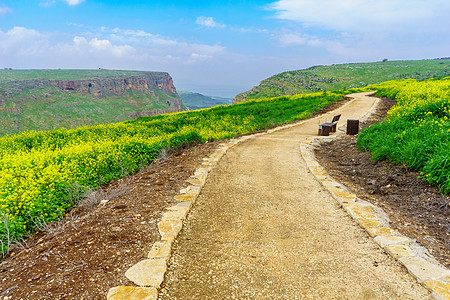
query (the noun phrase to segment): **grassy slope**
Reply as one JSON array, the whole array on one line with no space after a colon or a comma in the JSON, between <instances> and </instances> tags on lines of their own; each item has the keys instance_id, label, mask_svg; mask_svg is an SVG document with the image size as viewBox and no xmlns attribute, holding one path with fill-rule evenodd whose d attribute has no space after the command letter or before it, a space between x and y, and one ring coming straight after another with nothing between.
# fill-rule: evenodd
<instances>
[{"instance_id":1,"label":"grassy slope","mask_svg":"<svg viewBox=\"0 0 450 300\"><path fill-rule=\"evenodd\" d=\"M184 104L191 109L198 109L211 107L219 105L227 104L231 104L232 100L233 99L222 98L218 97L206 96L199 93L190 92L182 91L177 91L180 96Z\"/></svg>"},{"instance_id":2,"label":"grassy slope","mask_svg":"<svg viewBox=\"0 0 450 300\"><path fill-rule=\"evenodd\" d=\"M73 91L62 91L54 87L48 87L20 90L11 89L11 82L20 80L43 79L71 80L90 79L108 79L140 75L139 71L89 70L0 70L0 88L10 89L13 93L12 97L3 102L0 101L0 136L19 133L28 130L47 130L59 128L73 128L81 126L124 121L136 118L136 111L167 110L166 100L173 99L162 91L155 90L155 96L131 90L124 94L95 98L88 95Z\"/></svg>"},{"instance_id":3,"label":"grassy slope","mask_svg":"<svg viewBox=\"0 0 450 300\"><path fill-rule=\"evenodd\" d=\"M306 69L293 71L284 72L270 77L262 81L260 85L255 87L251 90L240 94L236 96L234 102L244 101L248 99L254 99L284 95L289 95L329 90L346 89L356 87L361 87L390 80L398 79L413 78L418 80L422 80L430 78L441 78L446 76L450 76L450 59L444 60L426 60L404 61L396 61L365 63L342 64L326 66L317 66Z\"/></svg>"},{"instance_id":4,"label":"grassy slope","mask_svg":"<svg viewBox=\"0 0 450 300\"><path fill-rule=\"evenodd\" d=\"M140 168L152 162L163 148L173 148L194 140L223 139L272 127L283 123L305 118L343 96L346 91L280 97L271 99L260 99L236 105L220 106L199 110L154 116L121 123L82 127L70 130L63 129L37 132L30 131L12 136L0 137L0 252L7 243L9 232L14 240L33 230L37 220L53 221L63 216L67 209L75 204L81 195L78 193L88 187L97 188L100 184L122 177L126 173L134 173ZM5 215L9 221L6 226Z\"/></svg>"},{"instance_id":5,"label":"grassy slope","mask_svg":"<svg viewBox=\"0 0 450 300\"><path fill-rule=\"evenodd\" d=\"M389 81L371 87L378 90L377 95L393 98L398 102L389 112L384 122L369 127L360 134L358 140L358 146L363 150L370 151L374 160L388 159L394 163L405 164L421 173L423 179L434 185L438 185L444 194L450 194L450 76L439 80L417 81L413 80Z\"/></svg>"},{"instance_id":6,"label":"grassy slope","mask_svg":"<svg viewBox=\"0 0 450 300\"><path fill-rule=\"evenodd\" d=\"M90 70L71 70L67 69L63 70L45 69L41 69L39 70L0 70L0 83L15 80L26 80L39 78L44 79L69 80L78 80L90 78L110 78L137 75L141 72L137 71L107 70L106 69Z\"/></svg>"}]
</instances>

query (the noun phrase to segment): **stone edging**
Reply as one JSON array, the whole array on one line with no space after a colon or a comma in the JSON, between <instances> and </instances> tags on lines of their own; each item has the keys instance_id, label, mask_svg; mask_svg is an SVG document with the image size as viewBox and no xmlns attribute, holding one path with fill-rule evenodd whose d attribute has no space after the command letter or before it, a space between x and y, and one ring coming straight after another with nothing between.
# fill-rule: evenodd
<instances>
[{"instance_id":1,"label":"stone edging","mask_svg":"<svg viewBox=\"0 0 450 300\"><path fill-rule=\"evenodd\" d=\"M435 260L423 246L421 246L413 240L395 231L389 227L389 220L383 210L373 205L366 201L359 199L356 195L349 192L347 188L329 176L324 168L319 164L314 155L314 147L326 141L332 140L345 133L345 126L340 127L335 135L326 137L316 137L308 138L306 142L301 144L300 149L301 154L311 172L325 189L332 195L347 212L373 239L377 244L398 261L424 286L431 291L434 298L439 300L450 299L450 271ZM368 118L374 111L376 103L371 111L363 117L363 120Z\"/></svg>"},{"instance_id":2,"label":"stone edging","mask_svg":"<svg viewBox=\"0 0 450 300\"><path fill-rule=\"evenodd\" d=\"M450 272L442 266L422 247L391 229L387 225L388 221L381 209L359 199L355 195L348 192L345 187L330 178L314 157L313 146L321 141L333 139L344 132L341 126L338 130L338 135L326 137L313 137L300 146L301 154L310 170L318 180L361 226L373 237L376 242L390 254L397 258L411 273L431 291L436 299L450 299ZM167 209L158 225L161 241L155 242L148 254L147 259L139 262L126 271L125 276L139 286L120 286L111 288L107 295L107 300L138 300L156 300L158 296L158 290L163 280L171 254L171 248L173 242L182 228L183 222L205 183L209 173L228 150L235 145L243 141L298 125L310 120L303 120L271 129L264 132L235 138L226 143L220 144L216 151L208 157L203 159L202 164L187 181L189 186L181 190L174 198L179 203ZM368 118L375 109L376 102L371 111L363 119ZM312 119L321 118L317 116Z\"/></svg>"},{"instance_id":3,"label":"stone edging","mask_svg":"<svg viewBox=\"0 0 450 300\"><path fill-rule=\"evenodd\" d=\"M158 225L159 232L161 236L161 240L154 243L145 260L139 262L127 270L125 274L127 278L135 283L138 287L130 286L120 286L111 288L106 296L108 300L138 299L143 300L156 300L158 296L158 290L163 280L171 254L172 243L175 239L182 228L183 222L199 194L204 184L209 173L226 152L230 148L238 143L253 137L254 136L244 136L242 137L233 139L226 143L222 143L209 157L204 158L201 165L187 181L189 185L180 191L174 198L178 203L171 207L166 208L162 218Z\"/></svg>"},{"instance_id":4,"label":"stone edging","mask_svg":"<svg viewBox=\"0 0 450 300\"><path fill-rule=\"evenodd\" d=\"M204 158L202 164L187 181L190 185L179 192L174 198L179 203L167 209L158 225L159 232L161 236L161 241L155 242L148 254L146 259L137 263L126 271L125 276L139 286L118 286L109 289L107 296L107 300L156 300L158 297L158 290L163 280L171 254L172 244L183 226L183 221L186 217L196 199L199 195L209 173L228 150L235 145L243 141L298 125L309 120L302 120L270 129L264 132L234 138L225 143L221 143L214 153L208 157Z\"/></svg>"}]
</instances>

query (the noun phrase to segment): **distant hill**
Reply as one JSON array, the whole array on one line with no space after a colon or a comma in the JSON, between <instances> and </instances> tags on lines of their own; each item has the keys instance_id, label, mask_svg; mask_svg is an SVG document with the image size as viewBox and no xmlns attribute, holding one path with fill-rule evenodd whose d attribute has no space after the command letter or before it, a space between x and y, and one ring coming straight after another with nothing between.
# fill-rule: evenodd
<instances>
[{"instance_id":1,"label":"distant hill","mask_svg":"<svg viewBox=\"0 0 450 300\"><path fill-rule=\"evenodd\" d=\"M141 116L149 116L164 113L181 111L186 109L177 93L170 75L164 72L123 71L102 69L96 70L16 70L6 69L0 71L0 136L7 134L13 134L28 130L45 130L64 127L69 128L88 125L117 122L134 119Z\"/></svg>"},{"instance_id":2,"label":"distant hill","mask_svg":"<svg viewBox=\"0 0 450 300\"><path fill-rule=\"evenodd\" d=\"M183 102L188 108L192 110L211 107L219 105L228 104L232 104L232 98L227 98L211 96L206 96L199 93L190 92L184 91L178 91L178 95L179 94Z\"/></svg>"},{"instance_id":3,"label":"distant hill","mask_svg":"<svg viewBox=\"0 0 450 300\"><path fill-rule=\"evenodd\" d=\"M367 85L395 79L413 78L419 80L423 80L431 78L439 78L450 76L450 58L440 58L442 59L426 60L394 61L389 61L366 63L339 64L327 66L316 66L306 69L284 72L270 77L264 80L257 86L246 92L239 94L234 98L233 103L241 102L245 100L294 94L316 92L329 90L346 89L356 87L362 87Z\"/></svg>"}]
</instances>

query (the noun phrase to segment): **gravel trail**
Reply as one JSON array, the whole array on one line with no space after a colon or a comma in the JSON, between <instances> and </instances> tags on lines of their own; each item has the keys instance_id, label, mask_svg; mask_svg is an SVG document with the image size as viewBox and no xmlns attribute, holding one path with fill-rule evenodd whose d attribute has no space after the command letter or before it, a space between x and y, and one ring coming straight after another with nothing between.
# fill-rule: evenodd
<instances>
[{"instance_id":1,"label":"gravel trail","mask_svg":"<svg viewBox=\"0 0 450 300\"><path fill-rule=\"evenodd\" d=\"M385 253L345 212L309 172L299 152L299 145L307 137L317 134L318 117L295 126L250 139L231 148L210 174L204 187L187 219L183 230L175 242L166 278L160 291L160 299L395 299L432 299L429 292L424 288L397 262ZM335 115L341 113L341 125L348 119L358 119L372 109L376 98L356 93L353 100L336 110L325 115L328 121ZM321 121L325 121L325 116L320 116Z\"/></svg>"}]
</instances>

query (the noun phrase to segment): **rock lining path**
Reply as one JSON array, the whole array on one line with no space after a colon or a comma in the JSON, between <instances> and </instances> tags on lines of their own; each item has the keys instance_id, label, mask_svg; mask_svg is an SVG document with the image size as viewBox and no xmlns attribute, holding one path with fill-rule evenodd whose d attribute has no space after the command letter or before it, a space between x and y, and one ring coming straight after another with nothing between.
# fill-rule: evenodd
<instances>
[{"instance_id":1,"label":"rock lining path","mask_svg":"<svg viewBox=\"0 0 450 300\"><path fill-rule=\"evenodd\" d=\"M432 299L431 293L427 290L396 261L379 247L349 216L311 174L300 154L300 144L317 133L318 117L294 126L250 139L231 148L211 172L186 221L181 234L174 243L165 279L159 294L159 299L398 299ZM341 112L341 123L348 119L359 119L373 108L376 98L357 94L354 100L325 116L319 116L323 121Z\"/></svg>"},{"instance_id":2,"label":"rock lining path","mask_svg":"<svg viewBox=\"0 0 450 300\"><path fill-rule=\"evenodd\" d=\"M187 181L190 185L173 198L179 203L167 209L158 225L162 241L154 243L147 259L136 263L124 275L140 287L124 286L111 288L108 293L109 300L126 299L177 299L439 299L450 299L450 271L441 266L424 248L390 228L388 219L382 210L348 192L345 187L332 179L314 158L312 144L331 137L316 138L318 119L326 120L337 114L342 114L342 119L363 119L375 110L378 100L367 93L351 94L352 100L340 108L325 115L223 143ZM181 237L176 238L183 227Z\"/></svg>"}]
</instances>

